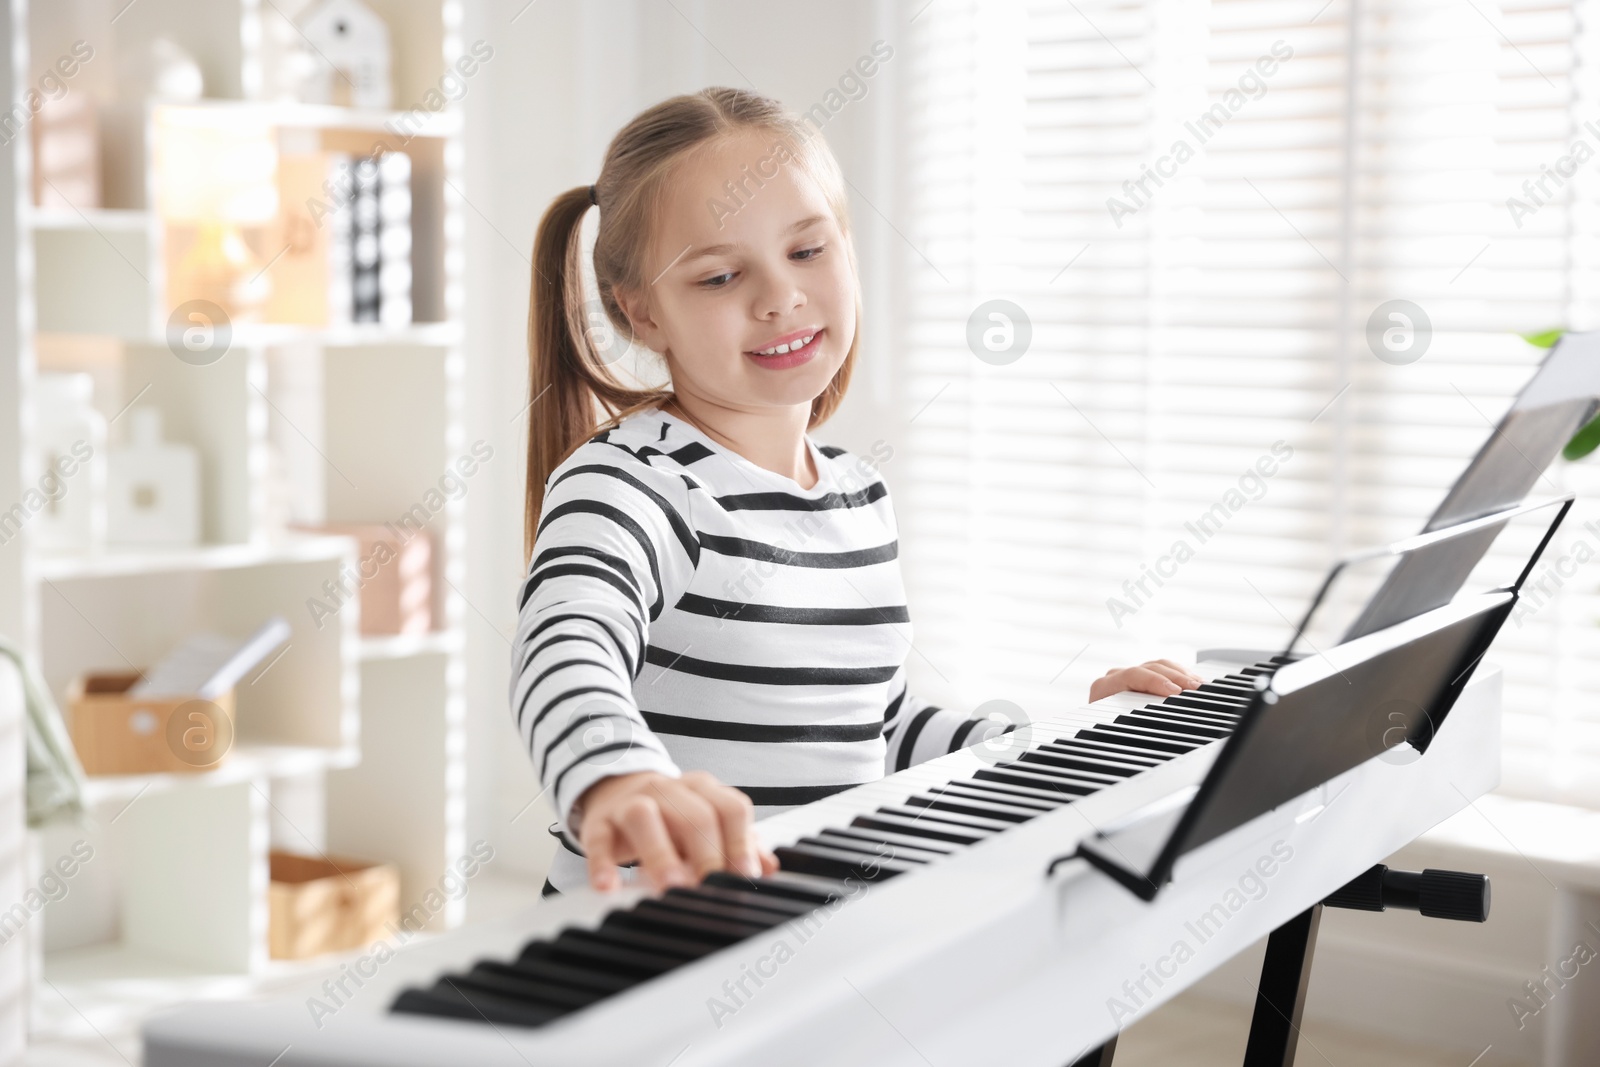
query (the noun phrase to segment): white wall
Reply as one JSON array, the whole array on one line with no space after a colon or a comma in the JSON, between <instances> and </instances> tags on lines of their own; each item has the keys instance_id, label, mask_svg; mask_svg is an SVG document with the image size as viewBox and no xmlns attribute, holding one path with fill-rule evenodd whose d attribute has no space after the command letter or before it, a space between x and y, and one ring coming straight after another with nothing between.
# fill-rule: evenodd
<instances>
[{"instance_id":1,"label":"white wall","mask_svg":"<svg viewBox=\"0 0 1600 1067\"><path fill-rule=\"evenodd\" d=\"M532 239L539 218L554 194L597 178L605 146L617 130L639 111L666 97L712 85L753 87L801 110L811 107L879 37L893 42L892 28L879 24L893 4L829 0L819 3L597 0L583 4L486 0L471 6L463 41L484 40L496 51L468 98L468 263L469 380L468 439L485 438L496 448L490 482L476 485L468 502L470 530L469 619L469 838L493 841L503 866L540 874L551 843L544 831L554 816L542 800L511 823L539 788L511 725L507 694L515 590L521 576L525 419L515 417L527 400L525 345ZM881 109L890 99L897 70L892 61L870 82L867 96L844 107L824 131L854 189L852 211L863 274L866 344L846 403L817 439L864 452L879 438L893 439L888 356L884 238L893 234L871 204L887 209L895 199L885 185L887 132Z\"/></svg>"}]
</instances>

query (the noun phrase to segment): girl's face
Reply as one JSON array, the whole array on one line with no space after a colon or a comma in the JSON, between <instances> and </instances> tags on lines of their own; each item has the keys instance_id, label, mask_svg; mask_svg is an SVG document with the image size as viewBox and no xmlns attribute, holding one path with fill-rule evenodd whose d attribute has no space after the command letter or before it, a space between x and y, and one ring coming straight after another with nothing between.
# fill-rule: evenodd
<instances>
[{"instance_id":1,"label":"girl's face","mask_svg":"<svg viewBox=\"0 0 1600 1067\"><path fill-rule=\"evenodd\" d=\"M825 390L844 360L856 331L856 280L839 226L819 187L797 162L782 162L774 133L745 131L708 145L686 158L665 189L662 214L645 270L646 291L622 297L640 341L666 357L675 391L743 412L808 405Z\"/></svg>"}]
</instances>

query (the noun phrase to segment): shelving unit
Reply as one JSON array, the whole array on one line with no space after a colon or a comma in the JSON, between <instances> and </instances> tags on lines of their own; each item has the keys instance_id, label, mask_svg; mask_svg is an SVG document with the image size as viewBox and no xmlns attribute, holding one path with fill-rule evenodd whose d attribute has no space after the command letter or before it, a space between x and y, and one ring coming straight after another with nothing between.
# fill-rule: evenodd
<instances>
[{"instance_id":1,"label":"shelving unit","mask_svg":"<svg viewBox=\"0 0 1600 1067\"><path fill-rule=\"evenodd\" d=\"M96 854L29 932L43 935L42 976L62 995L39 994L31 1018L36 1038L83 1036L87 1019L110 1030L172 1000L243 993L317 965L267 959L267 854L273 848L356 856L399 865L402 909L418 900L465 849L464 507L459 495L440 491L441 479L470 448L463 425L463 125L458 107L408 110L462 53L460 0L367 0L390 24L396 111L305 105L271 98L297 31L288 23L310 0L142 0L99 28L95 48L105 62L168 35L196 56L206 74L208 99L189 105L103 100L104 205L87 211L16 207L18 237L32 246L34 305L18 312L39 333L115 339L118 356L91 367L23 364L23 410L35 372L90 370L114 444L127 427L120 413L133 402L161 410L166 436L201 452L202 544L192 548L46 552L23 535L23 639L63 709L70 681L85 671L142 669L196 629L243 635L278 613L294 630L285 650L237 686L237 743L222 765L202 773L91 778L87 826L51 828L35 836L34 852L45 865L84 837ZM180 361L168 347L167 221L160 214L162 173L151 146L159 124L170 119L218 129L256 123L280 143L367 155L380 142L412 156L414 322L406 326L234 323L228 352L207 366ZM384 523L420 513L433 541L433 631L421 635L362 636L354 596L330 618L313 615L307 602L358 569L356 540L293 531L291 523ZM33 53L57 30L49 6L37 0L26 16ZM452 899L434 919L438 929L459 924L464 903ZM33 469L26 420L22 462Z\"/></svg>"}]
</instances>

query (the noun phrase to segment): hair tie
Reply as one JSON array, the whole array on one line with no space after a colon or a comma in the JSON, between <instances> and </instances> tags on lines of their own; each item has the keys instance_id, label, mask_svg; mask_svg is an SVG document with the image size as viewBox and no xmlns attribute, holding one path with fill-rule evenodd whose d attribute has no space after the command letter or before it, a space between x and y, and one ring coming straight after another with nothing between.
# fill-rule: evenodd
<instances>
[{"instance_id":1,"label":"hair tie","mask_svg":"<svg viewBox=\"0 0 1600 1067\"><path fill-rule=\"evenodd\" d=\"M592 205L598 206L597 194L595 185L591 184L589 188L589 197Z\"/></svg>"}]
</instances>

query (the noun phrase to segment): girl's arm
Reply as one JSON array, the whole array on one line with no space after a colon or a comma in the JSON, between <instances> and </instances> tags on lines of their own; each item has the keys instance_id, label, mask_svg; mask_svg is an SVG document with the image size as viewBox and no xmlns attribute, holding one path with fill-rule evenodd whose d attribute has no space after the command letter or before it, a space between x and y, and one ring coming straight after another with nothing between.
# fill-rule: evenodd
<instances>
[{"instance_id":1,"label":"girl's arm","mask_svg":"<svg viewBox=\"0 0 1600 1067\"><path fill-rule=\"evenodd\" d=\"M690 880L690 867L702 873L721 867L744 869L763 860L753 842L748 797L704 774L684 775L642 718L631 685L641 671L649 624L686 589L700 551L688 514L687 487L604 442L589 442L555 470L548 485L528 573L520 592L518 633L513 646L511 708L523 742L543 787L569 834L583 845L597 889L614 884L616 864L636 861L657 887Z\"/></svg>"},{"instance_id":2,"label":"girl's arm","mask_svg":"<svg viewBox=\"0 0 1600 1067\"><path fill-rule=\"evenodd\" d=\"M902 664L890 686L891 699L885 714L884 735L886 739L885 774L891 774L940 755L976 744L1015 729L1017 724L990 718L973 718L953 710L940 707L907 692L904 666Z\"/></svg>"}]
</instances>

